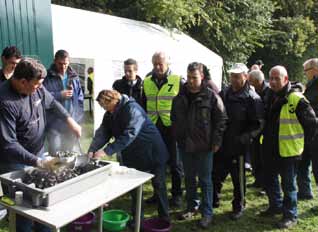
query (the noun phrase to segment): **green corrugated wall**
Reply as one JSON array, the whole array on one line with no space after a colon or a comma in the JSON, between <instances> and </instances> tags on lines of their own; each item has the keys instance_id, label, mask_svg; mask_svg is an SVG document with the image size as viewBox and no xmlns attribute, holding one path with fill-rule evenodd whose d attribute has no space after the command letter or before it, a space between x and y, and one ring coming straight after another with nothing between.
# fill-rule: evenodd
<instances>
[{"instance_id":1,"label":"green corrugated wall","mask_svg":"<svg viewBox=\"0 0 318 232\"><path fill-rule=\"evenodd\" d=\"M53 55L52 21L51 16L51 0L0 0L0 50L9 45L16 45L22 52L26 56L31 56L40 59L43 64L48 67L52 61Z\"/></svg>"}]
</instances>

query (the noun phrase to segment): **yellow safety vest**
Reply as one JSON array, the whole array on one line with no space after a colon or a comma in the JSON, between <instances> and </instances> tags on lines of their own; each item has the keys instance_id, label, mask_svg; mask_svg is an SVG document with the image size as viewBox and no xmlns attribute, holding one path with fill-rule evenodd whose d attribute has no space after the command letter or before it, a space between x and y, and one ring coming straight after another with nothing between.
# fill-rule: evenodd
<instances>
[{"instance_id":1,"label":"yellow safety vest","mask_svg":"<svg viewBox=\"0 0 318 232\"><path fill-rule=\"evenodd\" d=\"M173 98L179 93L181 76L171 75L167 77L168 81L159 90L157 86L151 78L151 76L145 78L144 83L144 89L145 95L147 99L146 105L147 109L147 113L153 123L156 124L159 117L162 121L164 126L171 126L170 113L171 113L172 103Z\"/></svg>"},{"instance_id":2,"label":"yellow safety vest","mask_svg":"<svg viewBox=\"0 0 318 232\"><path fill-rule=\"evenodd\" d=\"M288 97L288 102L282 108L280 114L279 137L279 151L281 157L290 157L297 156L301 155L304 149L304 131L302 127L297 118L296 111L297 106L299 102L304 97L301 93L295 92L291 92Z\"/></svg>"}]
</instances>

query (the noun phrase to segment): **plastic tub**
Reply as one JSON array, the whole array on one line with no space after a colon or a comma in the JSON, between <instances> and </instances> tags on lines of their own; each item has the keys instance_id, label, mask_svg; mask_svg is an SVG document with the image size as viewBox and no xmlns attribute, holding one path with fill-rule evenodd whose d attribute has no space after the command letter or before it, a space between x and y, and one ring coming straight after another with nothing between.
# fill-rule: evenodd
<instances>
[{"instance_id":1,"label":"plastic tub","mask_svg":"<svg viewBox=\"0 0 318 232\"><path fill-rule=\"evenodd\" d=\"M70 224L69 231L72 232L87 232L91 231L95 218L95 214L92 212L89 213L77 219Z\"/></svg>"},{"instance_id":2,"label":"plastic tub","mask_svg":"<svg viewBox=\"0 0 318 232\"><path fill-rule=\"evenodd\" d=\"M143 221L143 226L144 232L170 232L171 228L171 224L169 221L159 218L151 218Z\"/></svg>"},{"instance_id":3,"label":"plastic tub","mask_svg":"<svg viewBox=\"0 0 318 232\"><path fill-rule=\"evenodd\" d=\"M130 217L129 214L122 210L108 210L103 213L103 228L108 231L121 231L125 229L126 227L126 225Z\"/></svg>"}]
</instances>

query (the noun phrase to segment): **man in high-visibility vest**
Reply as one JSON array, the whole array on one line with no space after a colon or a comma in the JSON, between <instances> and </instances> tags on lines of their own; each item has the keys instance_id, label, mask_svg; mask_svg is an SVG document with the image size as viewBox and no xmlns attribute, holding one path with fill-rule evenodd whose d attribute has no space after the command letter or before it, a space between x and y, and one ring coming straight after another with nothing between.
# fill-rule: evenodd
<instances>
[{"instance_id":1,"label":"man in high-visibility vest","mask_svg":"<svg viewBox=\"0 0 318 232\"><path fill-rule=\"evenodd\" d=\"M181 186L182 174L182 167L176 147L176 139L171 124L170 116L173 98L178 95L183 83L182 79L180 76L172 74L170 68L169 70L168 58L164 52L156 52L152 58L153 68L152 72L148 74L144 80L143 90L144 92L143 104L148 115L154 124L157 126L164 141L167 146L169 153L169 163L172 180L172 198L169 204L173 207L181 207L182 202L181 198L182 194ZM154 203L158 197L154 196L146 201L148 203Z\"/></svg>"},{"instance_id":2,"label":"man in high-visibility vest","mask_svg":"<svg viewBox=\"0 0 318 232\"><path fill-rule=\"evenodd\" d=\"M280 229L292 227L297 224L297 205L296 166L304 150L305 144L311 143L317 122L314 111L304 96L299 92L293 90L289 81L287 71L284 66L274 66L269 73L269 78L270 88L267 101L265 105L266 114L265 118L266 122L264 130L264 138L263 142L264 152L265 189L269 200L269 205L268 209L260 213L260 216L272 216L276 214L282 214L282 220L277 224ZM281 195L279 180L279 174L281 177L281 186L284 196ZM306 134L306 143L305 138L304 134Z\"/></svg>"}]
</instances>

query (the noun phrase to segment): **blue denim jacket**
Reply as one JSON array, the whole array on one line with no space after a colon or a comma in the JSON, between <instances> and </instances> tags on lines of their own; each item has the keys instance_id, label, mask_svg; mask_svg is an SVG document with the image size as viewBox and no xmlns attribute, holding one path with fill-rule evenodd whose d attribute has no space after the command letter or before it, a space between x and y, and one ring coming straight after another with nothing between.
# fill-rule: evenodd
<instances>
[{"instance_id":1,"label":"blue denim jacket","mask_svg":"<svg viewBox=\"0 0 318 232\"><path fill-rule=\"evenodd\" d=\"M81 88L79 77L71 67L68 67L67 72L68 78L70 78L73 89L73 95L70 101L70 107L69 112L72 118L76 120L79 124L83 118L84 110L83 106L84 98L83 92ZM54 63L52 64L45 79L43 84L46 88L54 97L58 101L64 106L64 100L61 95L61 91L64 90L63 81L59 75L56 71ZM53 112L47 111L47 124L48 128L56 129L59 131L64 131L67 127L63 121L59 120Z\"/></svg>"}]
</instances>

